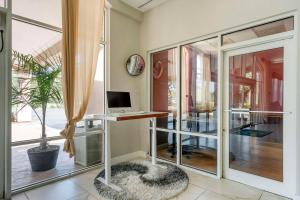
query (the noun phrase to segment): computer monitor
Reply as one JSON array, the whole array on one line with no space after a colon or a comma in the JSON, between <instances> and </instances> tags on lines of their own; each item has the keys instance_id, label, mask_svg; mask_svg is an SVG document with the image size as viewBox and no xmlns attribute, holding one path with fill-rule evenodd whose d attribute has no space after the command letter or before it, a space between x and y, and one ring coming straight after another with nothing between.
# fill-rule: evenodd
<instances>
[{"instance_id":1,"label":"computer monitor","mask_svg":"<svg viewBox=\"0 0 300 200\"><path fill-rule=\"evenodd\" d=\"M107 98L108 112L111 113L122 112L126 112L131 111L131 106L130 93L128 92L109 91L108 91L107 92Z\"/></svg>"}]
</instances>

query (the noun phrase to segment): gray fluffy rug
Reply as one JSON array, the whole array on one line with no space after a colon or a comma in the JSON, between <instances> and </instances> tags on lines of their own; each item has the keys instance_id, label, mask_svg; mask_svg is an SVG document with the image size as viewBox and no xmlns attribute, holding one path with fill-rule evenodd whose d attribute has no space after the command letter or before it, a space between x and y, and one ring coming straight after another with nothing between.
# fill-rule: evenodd
<instances>
[{"instance_id":1,"label":"gray fluffy rug","mask_svg":"<svg viewBox=\"0 0 300 200\"><path fill-rule=\"evenodd\" d=\"M118 200L159 200L168 199L176 196L187 188L189 180L187 174L182 170L176 166L170 164L159 162L159 166L153 166L150 161L142 160L133 160L135 161L126 162L115 165L113 165L111 173L112 177L112 184L116 185L122 189L122 191L116 191L96 179L99 177L104 177L104 170L101 171L97 176L94 181L95 186L101 196L107 199Z\"/></svg>"}]
</instances>

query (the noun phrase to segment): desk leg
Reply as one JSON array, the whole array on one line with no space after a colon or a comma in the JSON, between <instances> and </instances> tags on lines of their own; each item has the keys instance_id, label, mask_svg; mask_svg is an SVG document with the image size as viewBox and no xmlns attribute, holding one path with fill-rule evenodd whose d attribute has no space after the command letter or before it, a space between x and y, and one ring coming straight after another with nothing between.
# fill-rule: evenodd
<instances>
[{"instance_id":1,"label":"desk leg","mask_svg":"<svg viewBox=\"0 0 300 200\"><path fill-rule=\"evenodd\" d=\"M105 128L104 153L104 159L105 175L104 179L100 177L99 176L98 180L112 188L117 191L122 191L122 189L118 186L111 183L111 150L110 145L111 147L110 138L110 124L108 120L105 120Z\"/></svg>"},{"instance_id":2,"label":"desk leg","mask_svg":"<svg viewBox=\"0 0 300 200\"><path fill-rule=\"evenodd\" d=\"M109 185L111 181L111 157L110 140L110 132L109 134L110 128L110 124L108 120L105 120L105 163L104 161L105 167L105 184Z\"/></svg>"},{"instance_id":3,"label":"desk leg","mask_svg":"<svg viewBox=\"0 0 300 200\"><path fill-rule=\"evenodd\" d=\"M156 118L153 118L152 121L152 140L151 144L152 144L151 150L152 152L152 164L154 165L156 164L157 150L157 141L156 136L157 138L156 127Z\"/></svg>"}]
</instances>

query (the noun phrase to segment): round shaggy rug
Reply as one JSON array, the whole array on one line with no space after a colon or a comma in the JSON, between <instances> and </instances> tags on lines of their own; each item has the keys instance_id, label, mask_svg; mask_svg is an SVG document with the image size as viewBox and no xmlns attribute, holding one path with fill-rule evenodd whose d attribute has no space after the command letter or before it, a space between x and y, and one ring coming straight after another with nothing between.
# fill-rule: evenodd
<instances>
[{"instance_id":1,"label":"round shaggy rug","mask_svg":"<svg viewBox=\"0 0 300 200\"><path fill-rule=\"evenodd\" d=\"M122 189L121 191L117 191L96 179L100 177L104 178L104 170L101 171L97 176L94 181L94 183L98 191L101 196L107 199L118 200L157 200L168 199L176 196L187 188L189 180L187 174L182 170L176 166L162 162L158 162L158 166L152 165L150 161L140 160L133 160L135 161L126 162L115 165L113 165L111 169L112 183Z\"/></svg>"}]
</instances>

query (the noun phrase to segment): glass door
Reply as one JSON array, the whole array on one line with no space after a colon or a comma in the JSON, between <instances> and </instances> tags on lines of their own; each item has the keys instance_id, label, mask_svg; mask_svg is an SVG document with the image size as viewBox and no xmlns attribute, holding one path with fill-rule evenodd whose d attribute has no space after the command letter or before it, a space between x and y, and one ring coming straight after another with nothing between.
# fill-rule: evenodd
<instances>
[{"instance_id":1,"label":"glass door","mask_svg":"<svg viewBox=\"0 0 300 200\"><path fill-rule=\"evenodd\" d=\"M291 183L289 172L293 171L292 166L288 165L290 157L294 156L293 147L293 139L295 135L293 127L293 104L287 102L291 98L296 98L293 90L292 65L290 67L289 40L276 42L229 51L225 53L225 102L224 106L225 146L225 159L224 174L226 178L238 181L277 193L285 195L291 194L291 188L285 186Z\"/></svg>"}]
</instances>

